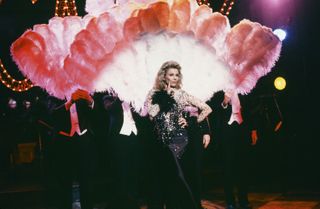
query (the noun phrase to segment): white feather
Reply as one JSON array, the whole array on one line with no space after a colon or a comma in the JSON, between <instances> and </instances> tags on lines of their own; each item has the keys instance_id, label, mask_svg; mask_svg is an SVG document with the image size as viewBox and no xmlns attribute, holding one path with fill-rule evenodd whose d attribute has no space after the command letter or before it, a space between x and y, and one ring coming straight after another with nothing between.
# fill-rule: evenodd
<instances>
[{"instance_id":1,"label":"white feather","mask_svg":"<svg viewBox=\"0 0 320 209\"><path fill-rule=\"evenodd\" d=\"M131 102L137 110L142 108L148 92L152 88L158 71L161 65L166 61L171 60L175 60L182 66L183 82L183 88L191 94L203 100L209 99L213 93L224 88L232 82L228 67L220 61L213 50L195 39L190 35L176 35L165 32L154 35L144 35L138 40L132 43L131 47L123 51L116 56L113 62L106 66L99 78L95 82L95 89L98 91L104 91L111 87L116 91L119 97Z\"/></svg>"}]
</instances>

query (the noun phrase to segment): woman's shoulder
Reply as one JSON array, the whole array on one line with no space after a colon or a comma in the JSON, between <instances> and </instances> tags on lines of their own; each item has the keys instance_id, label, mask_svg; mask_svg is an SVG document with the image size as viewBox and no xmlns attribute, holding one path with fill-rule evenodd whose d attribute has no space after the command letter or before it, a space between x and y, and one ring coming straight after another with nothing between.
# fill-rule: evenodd
<instances>
[{"instance_id":1,"label":"woman's shoulder","mask_svg":"<svg viewBox=\"0 0 320 209\"><path fill-rule=\"evenodd\" d=\"M186 91L183 89L179 89L174 93L176 94L182 96L180 97L190 98L191 94Z\"/></svg>"},{"instance_id":2,"label":"woman's shoulder","mask_svg":"<svg viewBox=\"0 0 320 209\"><path fill-rule=\"evenodd\" d=\"M177 89L176 88L175 93L184 94L188 94L186 91L180 88L181 89Z\"/></svg>"}]
</instances>

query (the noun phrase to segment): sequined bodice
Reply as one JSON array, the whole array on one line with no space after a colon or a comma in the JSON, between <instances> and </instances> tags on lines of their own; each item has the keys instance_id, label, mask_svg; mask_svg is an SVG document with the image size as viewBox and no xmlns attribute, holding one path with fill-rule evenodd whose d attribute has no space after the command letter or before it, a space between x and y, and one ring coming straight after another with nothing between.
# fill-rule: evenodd
<instances>
[{"instance_id":1,"label":"sequined bodice","mask_svg":"<svg viewBox=\"0 0 320 209\"><path fill-rule=\"evenodd\" d=\"M169 144L173 143L173 139L177 136L180 136L186 133L186 130L180 126L178 122L180 117L182 117L183 111L182 106L175 103L168 113L162 112L161 112L154 117L155 127L157 131L158 135L158 138L165 144Z\"/></svg>"},{"instance_id":2,"label":"sequined bodice","mask_svg":"<svg viewBox=\"0 0 320 209\"><path fill-rule=\"evenodd\" d=\"M196 107L200 109L201 111L198 117L198 121L202 121L211 111L211 108L207 104L196 98L190 95L184 91L180 89L175 89L173 93L173 97L176 102L171 109L167 112L160 111L160 108L158 104L152 104L152 95L154 94L155 90L150 91L147 103L149 116L154 120L156 129L158 134L158 137L163 143L168 144L172 143L174 138L181 135L186 134L186 130L180 126L178 122L181 117L185 118L184 111L186 106L191 105Z\"/></svg>"}]
</instances>

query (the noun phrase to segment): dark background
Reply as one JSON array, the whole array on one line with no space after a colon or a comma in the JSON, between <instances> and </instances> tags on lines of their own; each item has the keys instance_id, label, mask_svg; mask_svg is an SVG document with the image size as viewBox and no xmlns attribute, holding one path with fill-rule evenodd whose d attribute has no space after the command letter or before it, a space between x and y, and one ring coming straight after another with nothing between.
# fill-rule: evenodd
<instances>
[{"instance_id":1,"label":"dark background","mask_svg":"<svg viewBox=\"0 0 320 209\"><path fill-rule=\"evenodd\" d=\"M320 111L319 92L319 71L318 62L320 58L319 47L319 24L320 18L318 14L319 0L279 0L279 6L275 11L264 2L273 2L277 0L236 0L229 16L230 22L232 26L244 18L256 21L273 29L284 28L287 32L287 38L284 40L280 58L273 71L261 79L251 94L264 103L273 103L273 98L269 95L275 95L283 115L283 125L281 129L281 137L276 137L278 141L271 143L274 147L262 149L265 158L269 158L272 164L281 161L285 163L270 168L275 176L280 166L288 166L287 172L278 174L294 182L308 186L319 185L320 173L319 165L320 157L320 146L319 127ZM12 60L10 54L10 45L15 40L27 29L31 29L34 24L48 23L49 19L54 16L55 0L39 0L34 6L30 0L2 0L0 4L0 57L5 67L15 79L22 79L23 77ZM25 99L31 100L36 96L45 94L42 90L36 87L26 92L13 92L0 83L0 98L1 108L6 104L8 96L16 98L18 105ZM282 91L277 91L272 84L277 75L285 78L288 86ZM85 0L76 0L79 16L85 15ZM212 0L210 2L214 10L221 7L223 0ZM255 175L263 175L258 171ZM265 176L272 175L266 172ZM286 160L276 158L283 158L284 155ZM261 155L258 160L262 159Z\"/></svg>"}]
</instances>

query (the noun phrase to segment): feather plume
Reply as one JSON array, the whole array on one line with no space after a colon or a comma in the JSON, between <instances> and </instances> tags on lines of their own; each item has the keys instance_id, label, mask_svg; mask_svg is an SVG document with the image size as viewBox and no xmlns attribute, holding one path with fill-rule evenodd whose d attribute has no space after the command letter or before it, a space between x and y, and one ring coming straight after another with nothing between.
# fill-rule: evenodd
<instances>
[{"instance_id":1,"label":"feather plume","mask_svg":"<svg viewBox=\"0 0 320 209\"><path fill-rule=\"evenodd\" d=\"M59 98L69 97L76 88L82 88L91 92L111 90L116 92L120 99L131 103L138 112L143 108L147 94L152 87L158 70L164 61L175 60L182 66L183 82L183 88L189 93L203 100L207 100L217 91L224 89L233 89L240 93L245 94L250 92L258 80L272 69L279 57L281 48L281 41L273 34L271 29L245 19L231 29L228 18L218 13L213 13L209 7L203 5L199 7L195 0L154 0L150 1L144 0L133 1L125 0L118 1L116 5L111 1L87 0L86 9L89 14L82 18L78 17L51 18L48 24L35 25L32 30L28 30L12 44L11 50L13 58L22 72L35 84L45 89L51 94Z\"/></svg>"}]
</instances>

